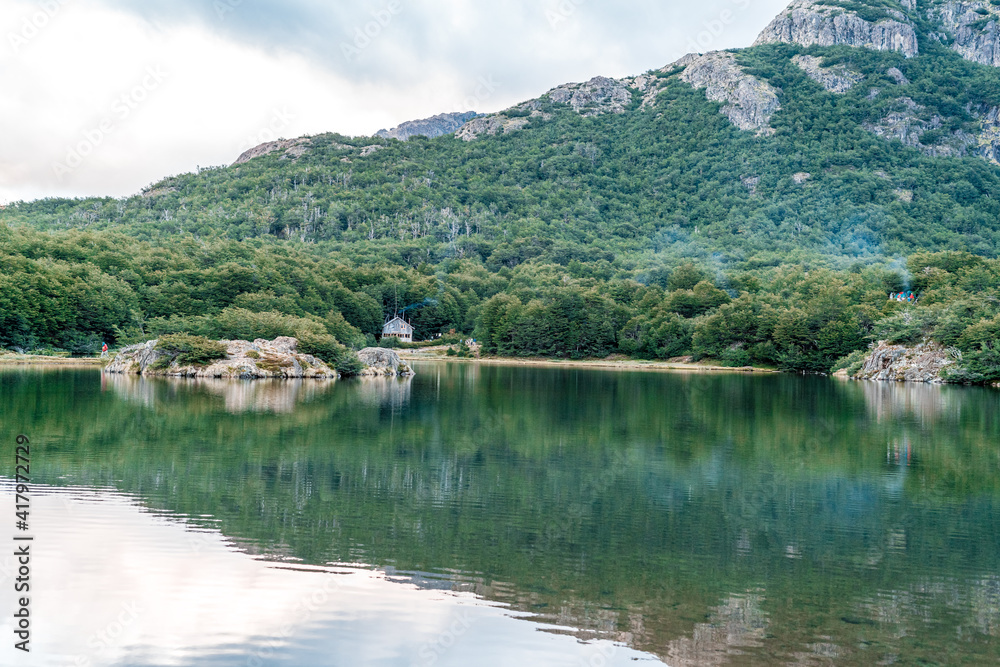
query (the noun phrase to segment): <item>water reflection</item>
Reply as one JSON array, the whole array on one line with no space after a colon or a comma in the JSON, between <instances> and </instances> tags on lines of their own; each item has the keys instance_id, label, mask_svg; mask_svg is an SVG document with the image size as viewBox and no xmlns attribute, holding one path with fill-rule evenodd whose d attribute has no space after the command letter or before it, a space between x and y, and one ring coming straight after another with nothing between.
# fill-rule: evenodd
<instances>
[{"instance_id":1,"label":"water reflection","mask_svg":"<svg viewBox=\"0 0 1000 667\"><path fill-rule=\"evenodd\" d=\"M359 399L366 404L397 412L409 403L412 387L413 376L398 377L373 376L375 377L365 377L349 380L356 385L355 390Z\"/></svg>"},{"instance_id":2,"label":"water reflection","mask_svg":"<svg viewBox=\"0 0 1000 667\"><path fill-rule=\"evenodd\" d=\"M620 642L674 664L852 664L946 662L953 654L984 665L1000 660L996 568L1000 558L1000 393L981 389L848 383L787 376L687 375L425 364L411 380L340 381L282 411L230 411L225 400L198 385L155 384L152 389L97 392L98 377L72 373L38 378L0 373L0 440L29 429L41 443L41 482L117 487L158 513L170 511L223 536L229 550L299 568L349 563L379 572L384 583L440 597L468 595L523 616L550 635ZM319 635L345 633L351 622L330 617L282 647L323 646ZM416 633L407 650L437 655L433 635ZM440 619L439 631L461 619L448 613ZM546 664L520 653L525 664Z\"/></svg>"},{"instance_id":3,"label":"water reflection","mask_svg":"<svg viewBox=\"0 0 1000 667\"><path fill-rule=\"evenodd\" d=\"M733 656L744 655L746 648L761 647L766 636L768 625L767 613L762 609L763 591L758 590L728 597L722 604L710 609L706 622L696 624L692 634L671 641L666 649L667 659L671 667L712 667L729 663Z\"/></svg>"},{"instance_id":4,"label":"water reflection","mask_svg":"<svg viewBox=\"0 0 1000 667\"><path fill-rule=\"evenodd\" d=\"M969 393L985 391L979 388L953 387L919 383L862 381L850 384L856 387L860 387L865 397L866 404L873 415L878 421L890 420L897 421L905 418L914 419L919 422L925 422L956 414Z\"/></svg>"},{"instance_id":5,"label":"water reflection","mask_svg":"<svg viewBox=\"0 0 1000 667\"><path fill-rule=\"evenodd\" d=\"M336 380L298 379L270 379L248 380L209 378L184 378L146 377L134 375L107 375L101 374L101 391L111 391L123 399L151 408L177 400L179 393L207 400L216 405L221 397L222 410L231 414L251 412L291 413L299 403L314 400L331 390Z\"/></svg>"},{"instance_id":6,"label":"water reflection","mask_svg":"<svg viewBox=\"0 0 1000 667\"><path fill-rule=\"evenodd\" d=\"M212 405L218 404L220 398L223 411L232 414L249 412L292 413L300 404L315 401L333 390L336 380L328 379L268 379L250 380L207 378L174 378L116 375L101 375L101 390L113 392L123 399L151 408L177 401L181 395L207 400ZM370 405L396 410L405 406L409 400L412 377L395 378L377 376L356 378L342 381L351 383L358 399Z\"/></svg>"},{"instance_id":7,"label":"water reflection","mask_svg":"<svg viewBox=\"0 0 1000 667\"><path fill-rule=\"evenodd\" d=\"M150 511L137 499L119 492L37 488L33 503L36 534L45 536L47 548L35 551L32 605L37 625L28 657L14 650L10 641L0 645L0 664L45 667L124 665L129 667L179 665L241 666L288 665L481 665L535 664L575 666L580 664L629 665L651 657L609 642L579 643L571 638L535 632L532 626L500 606L482 603L473 593L440 584L447 579L348 564L309 564L250 558L217 530L195 528L187 517ZM0 597L0 632L12 636L13 596ZM1 480L3 498L12 497L10 480ZM9 556L1 563L8 572L13 564Z\"/></svg>"}]
</instances>

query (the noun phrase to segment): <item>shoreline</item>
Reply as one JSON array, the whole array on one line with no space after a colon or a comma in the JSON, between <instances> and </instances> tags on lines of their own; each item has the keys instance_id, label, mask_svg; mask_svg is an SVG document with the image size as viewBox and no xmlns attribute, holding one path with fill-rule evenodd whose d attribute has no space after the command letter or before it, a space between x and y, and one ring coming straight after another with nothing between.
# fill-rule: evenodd
<instances>
[{"instance_id":1,"label":"shoreline","mask_svg":"<svg viewBox=\"0 0 1000 667\"><path fill-rule=\"evenodd\" d=\"M571 360L530 357L521 358L513 357L468 357L464 358L435 354L423 354L397 349L400 358L409 361L437 361L471 363L491 365L579 368L593 368L609 370L620 370L672 372L746 373L771 374L782 373L778 370L760 367L729 367L713 365L627 359L589 359Z\"/></svg>"},{"instance_id":2,"label":"shoreline","mask_svg":"<svg viewBox=\"0 0 1000 667\"><path fill-rule=\"evenodd\" d=\"M58 366L81 367L103 367L103 360L98 357L62 357L39 355L28 355L10 354L8 355L0 355L0 367L5 366Z\"/></svg>"}]
</instances>

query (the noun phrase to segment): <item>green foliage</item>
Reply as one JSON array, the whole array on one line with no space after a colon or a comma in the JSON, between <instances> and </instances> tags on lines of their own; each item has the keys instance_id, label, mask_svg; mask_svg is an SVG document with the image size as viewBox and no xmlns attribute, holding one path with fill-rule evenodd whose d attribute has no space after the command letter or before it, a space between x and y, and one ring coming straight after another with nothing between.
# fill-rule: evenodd
<instances>
[{"instance_id":1,"label":"green foliage","mask_svg":"<svg viewBox=\"0 0 1000 667\"><path fill-rule=\"evenodd\" d=\"M216 341L200 336L185 334L169 334L159 337L154 350L167 353L171 361L175 360L181 365L192 365L203 366L227 357L226 346ZM165 364L169 365L170 361Z\"/></svg>"},{"instance_id":2,"label":"green foliage","mask_svg":"<svg viewBox=\"0 0 1000 667\"><path fill-rule=\"evenodd\" d=\"M846 370L848 376L852 377L859 371L868 355L868 350L856 350L842 357L832 366L831 371L836 372L840 370Z\"/></svg>"},{"instance_id":3,"label":"green foliage","mask_svg":"<svg viewBox=\"0 0 1000 667\"><path fill-rule=\"evenodd\" d=\"M272 154L238 165L172 177L131 198L18 202L0 211L0 345L28 350L48 345L86 353L101 339L121 345L161 334L186 333L215 338L329 337L351 349L375 343L386 314L405 309L419 339L432 340L449 331L474 332L486 354L579 358L624 353L649 359L689 355L731 365L763 364L796 371L827 372L841 359L879 339L911 343L930 337L961 351L969 378L992 378L993 343L977 326L997 316L1000 291L1000 168L977 157L934 157L927 146L981 130L977 114L1000 104L1000 71L966 61L935 40L922 39L919 56L844 47L762 45L736 53L742 67L780 89L782 109L772 116L770 136L737 130L703 93L678 80L677 71L656 74L663 87L653 105L583 118L565 105L541 102L548 118L531 117L522 130L465 142L449 137L399 142L319 134L294 161ZM885 140L866 129L900 109L902 96L915 101L921 120L936 124L916 148ZM865 80L840 96L823 90L791 60L803 51L863 73ZM891 0L826 2L874 21L902 7ZM889 302L888 293L908 288L921 295L917 304ZM899 67L910 83L898 84L884 72ZM923 36L930 29L923 14L910 16ZM361 158L360 148L375 142L384 148ZM791 179L799 171L813 175L803 184Z\"/></svg>"},{"instance_id":4,"label":"green foliage","mask_svg":"<svg viewBox=\"0 0 1000 667\"><path fill-rule=\"evenodd\" d=\"M356 352L339 343L335 337L329 334L318 334L311 332L305 332L299 335L298 351L317 357L341 373L347 375L355 375L363 369L363 365Z\"/></svg>"}]
</instances>

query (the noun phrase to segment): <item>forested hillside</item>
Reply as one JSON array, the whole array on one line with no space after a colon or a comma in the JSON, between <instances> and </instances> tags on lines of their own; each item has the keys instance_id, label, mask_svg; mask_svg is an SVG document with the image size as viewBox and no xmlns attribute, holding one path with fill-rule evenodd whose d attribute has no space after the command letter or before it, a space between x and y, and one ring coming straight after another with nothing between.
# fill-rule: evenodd
<instances>
[{"instance_id":1,"label":"forested hillside","mask_svg":"<svg viewBox=\"0 0 1000 667\"><path fill-rule=\"evenodd\" d=\"M252 160L164 179L131 198L20 202L0 211L0 346L90 350L103 339L118 343L173 330L226 336L224 322L259 321L263 331L302 329L307 320L350 346L373 340L385 314L410 304L418 338L453 330L483 338L487 351L517 355L602 356L617 352L651 357L706 356L731 364L765 363L791 369L827 372L842 357L880 337L914 340L932 335L965 356L964 380L1000 378L1000 266L996 259L1000 245L1000 73L988 58L1000 11L987 2L953 3L871 2L798 2L776 19L752 48L689 58L636 77L562 86L498 114L472 119L454 135L398 139L320 135L263 147ZM888 302L889 291L916 289L918 304Z\"/></svg>"}]
</instances>

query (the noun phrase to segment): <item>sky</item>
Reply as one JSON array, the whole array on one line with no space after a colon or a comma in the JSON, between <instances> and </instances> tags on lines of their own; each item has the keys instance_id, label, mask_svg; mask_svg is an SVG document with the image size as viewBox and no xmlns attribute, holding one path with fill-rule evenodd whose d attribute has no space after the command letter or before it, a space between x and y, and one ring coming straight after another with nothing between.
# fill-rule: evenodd
<instances>
[{"instance_id":1,"label":"sky","mask_svg":"<svg viewBox=\"0 0 1000 667\"><path fill-rule=\"evenodd\" d=\"M787 0L632 1L627 3L598 0L351 0L4 0L0 5L0 78L6 85L0 97L0 204L54 196L128 196L167 176L230 163L243 151L265 141L333 131L348 135L370 135L405 121L451 111L494 112L539 95L557 85L599 75L621 77L665 66L686 53L749 46L759 31L787 4Z\"/></svg>"}]
</instances>

